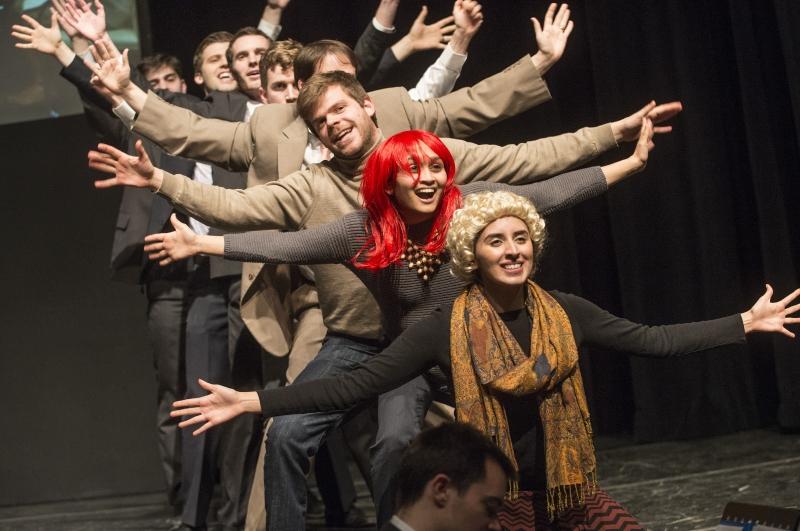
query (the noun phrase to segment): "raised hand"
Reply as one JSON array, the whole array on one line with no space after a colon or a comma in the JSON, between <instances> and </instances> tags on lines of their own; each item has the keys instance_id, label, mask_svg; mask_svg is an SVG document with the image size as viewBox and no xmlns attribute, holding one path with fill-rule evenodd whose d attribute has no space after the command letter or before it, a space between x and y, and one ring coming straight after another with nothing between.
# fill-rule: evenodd
<instances>
[{"instance_id":1,"label":"raised hand","mask_svg":"<svg viewBox=\"0 0 800 531\"><path fill-rule=\"evenodd\" d=\"M56 13L58 16L58 21L62 28L71 39L78 37L82 37L76 28L67 21L66 8L63 0L51 0L52 5L51 9L51 13Z\"/></svg>"},{"instance_id":2,"label":"raised hand","mask_svg":"<svg viewBox=\"0 0 800 531\"><path fill-rule=\"evenodd\" d=\"M98 149L89 151L88 155L89 167L96 170L114 175L112 178L95 181L95 187L101 189L124 185L142 188L149 188L156 190L160 187L163 176L160 169L154 168L142 145L142 141L138 140L135 145L138 157L131 156L108 144L99 144Z\"/></svg>"},{"instance_id":3,"label":"raised hand","mask_svg":"<svg viewBox=\"0 0 800 531\"><path fill-rule=\"evenodd\" d=\"M199 250L196 245L199 236L187 225L179 221L176 215L173 213L170 219L172 226L175 228L175 232L146 235L144 251L148 254L148 258L154 261L159 259L159 265L164 266L176 261L184 259L197 254Z\"/></svg>"},{"instance_id":4,"label":"raised hand","mask_svg":"<svg viewBox=\"0 0 800 531\"><path fill-rule=\"evenodd\" d=\"M119 96L123 96L126 90L131 87L130 74L130 66L128 56L128 49L124 50L120 59L114 46L102 39L90 47L95 63L85 62L93 73L91 83L97 87L103 87L113 94Z\"/></svg>"},{"instance_id":5,"label":"raised hand","mask_svg":"<svg viewBox=\"0 0 800 531\"><path fill-rule=\"evenodd\" d=\"M645 116L641 121L641 125L638 140L632 155L616 162L602 166L601 168L606 179L607 184L611 186L632 175L642 171L646 166L649 157L649 153L655 146L653 141L654 127L651 119Z\"/></svg>"},{"instance_id":6,"label":"raised hand","mask_svg":"<svg viewBox=\"0 0 800 531\"><path fill-rule=\"evenodd\" d=\"M424 22L428 12L427 6L422 6L420 13L413 23L411 28L407 36L410 40L411 46L414 52L431 49L443 49L449 41L453 32L455 31L456 26L452 24L454 17L450 16L444 18L427 26Z\"/></svg>"},{"instance_id":7,"label":"raised hand","mask_svg":"<svg viewBox=\"0 0 800 531\"><path fill-rule=\"evenodd\" d=\"M15 43L15 47L23 49L29 49L50 55L55 55L58 47L63 45L61 33L56 13L51 13L51 27L43 26L30 16L23 14L22 19L30 26L17 25L13 25L11 35L20 42Z\"/></svg>"},{"instance_id":8,"label":"raised hand","mask_svg":"<svg viewBox=\"0 0 800 531\"><path fill-rule=\"evenodd\" d=\"M631 141L635 140L639 137L644 117L651 119L654 124L662 123L676 115L682 111L682 104L679 102L673 102L657 105L655 101L651 101L638 111L620 120L611 123L612 130L616 141ZM655 126L654 133L658 134L671 132L673 126Z\"/></svg>"},{"instance_id":9,"label":"raised hand","mask_svg":"<svg viewBox=\"0 0 800 531\"><path fill-rule=\"evenodd\" d=\"M94 0L94 5L97 12L93 12L89 4L84 0L61 0L59 3L54 0L54 4L60 15L64 20L84 37L91 41L96 41L103 37L106 33L106 20L104 7L100 0Z\"/></svg>"},{"instance_id":10,"label":"raised hand","mask_svg":"<svg viewBox=\"0 0 800 531\"><path fill-rule=\"evenodd\" d=\"M209 383L199 378L198 382L202 388L211 393L203 397L193 398L174 402L170 416L175 417L187 416L191 417L180 422L179 427L183 428L198 424L205 423L193 432L194 435L199 435L212 427L223 423L247 411L242 405L240 398L241 393L226 387Z\"/></svg>"},{"instance_id":11,"label":"raised hand","mask_svg":"<svg viewBox=\"0 0 800 531\"><path fill-rule=\"evenodd\" d=\"M557 4L552 2L546 11L543 24L535 17L531 19L535 34L538 50L533 59L534 63L542 75L562 57L569 37L574 27L574 23L570 19L570 11L567 4L562 4L556 12Z\"/></svg>"},{"instance_id":12,"label":"raised hand","mask_svg":"<svg viewBox=\"0 0 800 531\"><path fill-rule=\"evenodd\" d=\"M633 154L631 156L631 160L639 167L634 171L642 171L646 166L649 157L649 153L655 146L653 141L654 127L652 120L646 116L642 121L639 137Z\"/></svg>"},{"instance_id":13,"label":"raised hand","mask_svg":"<svg viewBox=\"0 0 800 531\"><path fill-rule=\"evenodd\" d=\"M462 32L467 36L473 36L479 29L483 22L482 6L475 0L456 0L453 9L453 18L456 28L456 32Z\"/></svg>"},{"instance_id":14,"label":"raised hand","mask_svg":"<svg viewBox=\"0 0 800 531\"><path fill-rule=\"evenodd\" d=\"M800 317L789 317L800 309L800 304L787 306L800 295L800 289L796 289L780 301L772 302L773 288L767 283L765 292L755 303L751 309L741 315L746 333L755 332L777 332L794 339L795 334L787 329L785 325L800 323Z\"/></svg>"}]
</instances>

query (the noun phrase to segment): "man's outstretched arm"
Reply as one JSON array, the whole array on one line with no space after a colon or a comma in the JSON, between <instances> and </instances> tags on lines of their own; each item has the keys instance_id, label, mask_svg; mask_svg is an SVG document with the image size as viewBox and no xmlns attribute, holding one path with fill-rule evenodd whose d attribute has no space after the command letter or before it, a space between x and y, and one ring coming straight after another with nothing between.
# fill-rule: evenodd
<instances>
[{"instance_id":1,"label":"man's outstretched arm","mask_svg":"<svg viewBox=\"0 0 800 531\"><path fill-rule=\"evenodd\" d=\"M464 88L437 99L421 102L403 102L404 112L410 118L412 128L432 131L440 136L452 138L466 138L500 121L523 112L550 99L549 91L541 76L563 55L573 24L569 19L570 13L565 4L556 11L556 3L548 8L543 24L533 23L539 50L534 56L526 56L501 72L482 81L471 87ZM377 107L379 121L381 116L381 108Z\"/></svg>"},{"instance_id":2,"label":"man's outstretched arm","mask_svg":"<svg viewBox=\"0 0 800 531\"><path fill-rule=\"evenodd\" d=\"M622 119L596 127L584 128L574 132L508 146L479 145L445 139L445 143L451 148L458 168L458 182L483 181L501 182L511 184L523 184L544 179L585 163L622 142L641 141L644 125L652 123L652 132L657 134L671 132L671 126L659 125L681 111L681 103L675 102L658 105L654 102L650 102L640 110ZM642 150L638 150L619 164L609 166L614 181L640 169ZM651 147L651 136L647 136L647 145Z\"/></svg>"},{"instance_id":3,"label":"man's outstretched arm","mask_svg":"<svg viewBox=\"0 0 800 531\"><path fill-rule=\"evenodd\" d=\"M160 194L172 202L176 208L207 224L228 231L238 231L260 229L296 229L300 227L304 218L314 201L314 193L309 183L316 177L301 170L273 183L237 190L199 183L185 176L171 174L153 166L140 141L136 141L137 156L132 156L104 143L88 153L89 167L113 176L107 179L96 181L95 187L102 189L118 186L129 186L149 189Z\"/></svg>"}]
</instances>

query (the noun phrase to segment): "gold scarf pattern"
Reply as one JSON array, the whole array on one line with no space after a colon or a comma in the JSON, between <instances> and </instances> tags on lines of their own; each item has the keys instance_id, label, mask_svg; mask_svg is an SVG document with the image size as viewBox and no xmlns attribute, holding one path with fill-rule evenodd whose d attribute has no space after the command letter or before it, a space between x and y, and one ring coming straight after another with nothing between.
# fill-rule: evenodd
<instances>
[{"instance_id":1,"label":"gold scarf pattern","mask_svg":"<svg viewBox=\"0 0 800 531\"><path fill-rule=\"evenodd\" d=\"M578 362L578 353L568 316L555 299L532 281L527 283L526 309L532 321L530 353L524 353L510 331L486 298L480 285L473 284L455 300L451 321L451 359L457 421L468 423L492 438L518 470L505 412L500 399L503 394L517 396L537 394L544 436L548 512L551 518L561 511L584 503L585 496L594 492L596 466L590 419ZM511 487L510 497L515 497L518 491L515 482Z\"/></svg>"}]
</instances>

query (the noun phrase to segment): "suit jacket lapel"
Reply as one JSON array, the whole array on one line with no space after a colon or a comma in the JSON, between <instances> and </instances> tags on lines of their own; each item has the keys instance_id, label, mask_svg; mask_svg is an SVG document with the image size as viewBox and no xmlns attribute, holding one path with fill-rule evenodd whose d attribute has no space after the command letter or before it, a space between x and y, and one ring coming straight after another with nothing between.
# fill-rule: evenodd
<instances>
[{"instance_id":1,"label":"suit jacket lapel","mask_svg":"<svg viewBox=\"0 0 800 531\"><path fill-rule=\"evenodd\" d=\"M299 117L282 131L282 137L279 142L278 147L278 177L283 177L301 168L308 139L308 131L303 119Z\"/></svg>"}]
</instances>

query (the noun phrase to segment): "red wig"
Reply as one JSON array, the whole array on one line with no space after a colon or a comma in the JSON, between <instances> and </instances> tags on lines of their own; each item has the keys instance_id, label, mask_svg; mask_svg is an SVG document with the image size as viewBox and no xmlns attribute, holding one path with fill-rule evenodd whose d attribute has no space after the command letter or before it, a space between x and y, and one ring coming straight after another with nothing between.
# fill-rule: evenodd
<instances>
[{"instance_id":1,"label":"red wig","mask_svg":"<svg viewBox=\"0 0 800 531\"><path fill-rule=\"evenodd\" d=\"M454 183L455 163L451 153L438 136L425 131L411 130L398 133L388 139L371 154L365 166L361 190L363 204L369 214L367 229L369 235L366 243L352 260L356 267L373 270L382 269L398 261L406 248L407 242L406 224L397 209L394 198L386 190L393 190L399 169L411 173L411 160L419 169L426 158L419 146L423 143L441 158L447 175L441 201L434 215L433 223L423 248L432 253L441 252L445 246L448 227L454 211L462 206L461 192Z\"/></svg>"}]
</instances>

